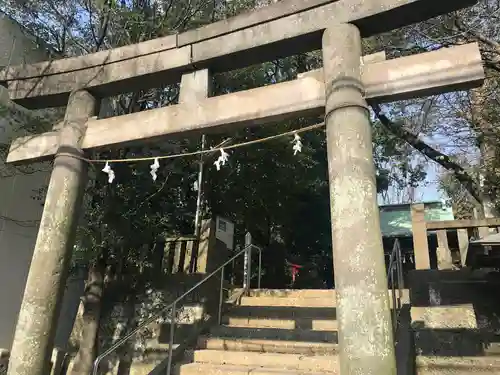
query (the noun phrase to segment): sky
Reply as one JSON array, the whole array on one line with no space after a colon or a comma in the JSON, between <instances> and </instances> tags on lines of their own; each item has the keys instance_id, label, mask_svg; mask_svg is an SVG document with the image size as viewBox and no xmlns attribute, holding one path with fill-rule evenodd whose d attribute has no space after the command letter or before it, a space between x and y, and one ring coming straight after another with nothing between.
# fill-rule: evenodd
<instances>
[{"instance_id":1,"label":"sky","mask_svg":"<svg viewBox=\"0 0 500 375\"><path fill-rule=\"evenodd\" d=\"M433 201L442 200L446 197L438 190L437 180L439 176L436 166L432 165L434 163L430 162L426 169L427 173L426 181L426 186L419 188L419 193L422 194L422 201Z\"/></svg>"}]
</instances>

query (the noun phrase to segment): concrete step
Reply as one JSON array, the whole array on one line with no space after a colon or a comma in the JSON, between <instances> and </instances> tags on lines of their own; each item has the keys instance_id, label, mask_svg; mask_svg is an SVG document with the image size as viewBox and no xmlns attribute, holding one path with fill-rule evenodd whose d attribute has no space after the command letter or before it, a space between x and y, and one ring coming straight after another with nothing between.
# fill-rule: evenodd
<instances>
[{"instance_id":1,"label":"concrete step","mask_svg":"<svg viewBox=\"0 0 500 375\"><path fill-rule=\"evenodd\" d=\"M289 319L270 319L246 317L237 317L225 316L223 319L223 324L233 327L248 328L265 328L288 329L314 330L317 331L336 331L338 327L337 321L333 319L309 319L305 318Z\"/></svg>"},{"instance_id":2,"label":"concrete step","mask_svg":"<svg viewBox=\"0 0 500 375\"><path fill-rule=\"evenodd\" d=\"M500 374L500 358L486 357L430 357L418 356L416 359L416 375L463 375L486 374Z\"/></svg>"},{"instance_id":3,"label":"concrete step","mask_svg":"<svg viewBox=\"0 0 500 375\"><path fill-rule=\"evenodd\" d=\"M242 366L232 366L226 365L220 366L196 363L180 366L178 371L178 375L249 375L250 373L253 375L278 375L282 374L289 375L321 375L324 373L318 373L307 371L293 370L289 370L273 368ZM340 372L333 371L328 374L337 374Z\"/></svg>"},{"instance_id":4,"label":"concrete step","mask_svg":"<svg viewBox=\"0 0 500 375\"><path fill-rule=\"evenodd\" d=\"M333 294L322 297L309 297L293 296L285 297L265 296L249 297L245 296L241 298L240 305L242 306L287 307L310 307L331 308L336 306L336 300Z\"/></svg>"},{"instance_id":5,"label":"concrete step","mask_svg":"<svg viewBox=\"0 0 500 375\"><path fill-rule=\"evenodd\" d=\"M298 318L303 319L321 319L336 320L336 307L308 307L286 306L233 306L227 311L226 316L244 318L255 318L293 320Z\"/></svg>"},{"instance_id":6,"label":"concrete step","mask_svg":"<svg viewBox=\"0 0 500 375\"><path fill-rule=\"evenodd\" d=\"M265 328L230 327L222 325L213 328L210 332L210 337L221 337L225 338L229 337L234 338L265 339L270 340L299 341L320 342L333 343L337 343L338 335L336 331L318 331L294 329L292 330L285 329Z\"/></svg>"},{"instance_id":7,"label":"concrete step","mask_svg":"<svg viewBox=\"0 0 500 375\"><path fill-rule=\"evenodd\" d=\"M440 357L459 357L474 358L488 356L496 356L500 357L500 335L485 330L475 329L447 329L443 328L439 329L421 328L413 327L414 335L415 349L417 353L425 357L439 356Z\"/></svg>"},{"instance_id":8,"label":"concrete step","mask_svg":"<svg viewBox=\"0 0 500 375\"><path fill-rule=\"evenodd\" d=\"M338 355L321 356L309 355L308 356L292 354L269 353L249 352L234 352L222 350L198 350L193 353L193 360L197 363L207 363L213 365L245 366L254 367L275 368L280 369L316 372L332 372L338 368Z\"/></svg>"},{"instance_id":9,"label":"concrete step","mask_svg":"<svg viewBox=\"0 0 500 375\"><path fill-rule=\"evenodd\" d=\"M131 375L150 375L155 372L153 371L162 363L161 359L153 362L142 362L134 361L130 367L130 371L126 374Z\"/></svg>"},{"instance_id":10,"label":"concrete step","mask_svg":"<svg viewBox=\"0 0 500 375\"><path fill-rule=\"evenodd\" d=\"M267 307L281 307L324 308L336 308L336 295L335 290L254 290L249 290L250 295L241 297L239 305L242 306ZM401 291L403 303L409 303L409 289L404 289ZM390 306L392 307L392 292L388 289L388 294Z\"/></svg>"},{"instance_id":11,"label":"concrete step","mask_svg":"<svg viewBox=\"0 0 500 375\"><path fill-rule=\"evenodd\" d=\"M338 345L335 343L305 342L297 341L267 340L246 338L216 337L199 336L197 348L202 349L234 351L255 352L278 353L288 354L309 355L315 355L319 356L326 355L333 355L337 354Z\"/></svg>"},{"instance_id":12,"label":"concrete step","mask_svg":"<svg viewBox=\"0 0 500 375\"><path fill-rule=\"evenodd\" d=\"M154 340L149 340L144 350L143 355L140 360L138 359L134 359L134 363L139 362L146 364L153 362L157 364L168 358L169 350L169 343L160 343ZM183 354L187 346L185 345L174 344L173 349L173 356L176 358L182 357ZM193 342L196 343L196 341Z\"/></svg>"},{"instance_id":13,"label":"concrete step","mask_svg":"<svg viewBox=\"0 0 500 375\"><path fill-rule=\"evenodd\" d=\"M266 297L289 298L335 298L335 289L269 289L250 289L248 293L250 297ZM241 290L243 289L239 288L234 291Z\"/></svg>"}]
</instances>

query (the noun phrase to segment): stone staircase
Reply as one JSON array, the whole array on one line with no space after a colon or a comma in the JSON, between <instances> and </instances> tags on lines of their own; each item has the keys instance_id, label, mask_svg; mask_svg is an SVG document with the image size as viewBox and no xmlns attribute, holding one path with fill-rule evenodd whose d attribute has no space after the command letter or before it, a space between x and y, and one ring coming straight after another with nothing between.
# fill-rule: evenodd
<instances>
[{"instance_id":1,"label":"stone staircase","mask_svg":"<svg viewBox=\"0 0 500 375\"><path fill-rule=\"evenodd\" d=\"M339 374L335 290L251 290L249 296L245 296L224 315L222 325L213 327L208 334L200 336L195 349L187 352L183 360L175 366L173 373L180 375L213 375L217 374L246 375L250 373L258 375ZM457 330L445 330L446 326L457 324L454 309L462 319L473 319L463 306L456 305L439 310L436 305L423 311L421 307L413 308L406 326L402 325L400 331L405 331L407 337L411 336L413 342L402 343L413 347L409 350L395 348L398 354L398 375L451 375L500 374L499 340L492 338L486 346L485 329L463 330L463 325ZM414 291L404 290L404 303L410 302L410 296L418 306L422 291L428 290L429 279L425 276L423 280L412 280L416 286ZM477 289L466 289L453 285L453 294L478 294ZM419 326L423 319L426 328ZM479 346L475 350L471 349L474 345ZM437 319L432 324L429 319ZM406 336L404 332L398 338ZM407 362L414 365L406 366Z\"/></svg>"},{"instance_id":2,"label":"stone staircase","mask_svg":"<svg viewBox=\"0 0 500 375\"><path fill-rule=\"evenodd\" d=\"M232 307L223 317L223 324L212 328L209 334L199 337L197 348L187 353L183 362L176 366L175 372L180 375L220 374L245 375L251 372L256 375L297 374L338 374L337 339L337 331L334 290L252 290L249 296L243 296L237 305Z\"/></svg>"},{"instance_id":3,"label":"stone staircase","mask_svg":"<svg viewBox=\"0 0 500 375\"><path fill-rule=\"evenodd\" d=\"M334 290L251 290L248 296L241 296L241 290L235 289L232 294L240 296L228 301L221 325L214 325L197 337L195 348L182 351L183 359L176 358L171 375L218 375L223 373L233 375L300 375L332 375L339 374L336 309L336 295ZM451 375L500 374L500 303L491 296L497 296L500 284L485 282L481 277L477 279L459 271L445 272L428 270L414 273L408 282L412 289L403 291L404 307L401 314L396 350L398 365L398 375ZM158 354L150 353L148 361L135 364L130 375L157 375L165 373L165 360L169 345L156 343ZM178 329L180 336L186 336Z\"/></svg>"},{"instance_id":4,"label":"stone staircase","mask_svg":"<svg viewBox=\"0 0 500 375\"><path fill-rule=\"evenodd\" d=\"M232 294L240 297L228 301L221 325L212 326L208 332L194 337L196 344L194 348L180 351L181 359L176 359L171 375L249 375L334 375L339 374L336 310L336 295L334 290L251 290L248 296L241 295L242 290L234 290ZM403 292L403 300L407 307L402 312L396 352L398 363L398 375L451 375L500 374L500 301L499 297L500 280L490 281L467 272L457 271L446 272L430 270L426 271L415 271L410 277L411 290ZM150 344L146 358L134 362L130 369L130 375L158 375L166 373L166 359L169 345L156 342ZM181 327L176 330L183 341L187 338Z\"/></svg>"}]
</instances>

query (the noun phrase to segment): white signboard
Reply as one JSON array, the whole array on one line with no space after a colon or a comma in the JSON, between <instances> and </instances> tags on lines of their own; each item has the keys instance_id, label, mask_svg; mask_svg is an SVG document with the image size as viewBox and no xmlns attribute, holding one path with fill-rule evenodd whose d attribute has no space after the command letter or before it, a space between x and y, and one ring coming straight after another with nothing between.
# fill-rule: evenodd
<instances>
[{"instance_id":1,"label":"white signboard","mask_svg":"<svg viewBox=\"0 0 500 375\"><path fill-rule=\"evenodd\" d=\"M233 250L234 240L234 224L228 220L217 216L216 221L216 238L226 244L228 249Z\"/></svg>"}]
</instances>

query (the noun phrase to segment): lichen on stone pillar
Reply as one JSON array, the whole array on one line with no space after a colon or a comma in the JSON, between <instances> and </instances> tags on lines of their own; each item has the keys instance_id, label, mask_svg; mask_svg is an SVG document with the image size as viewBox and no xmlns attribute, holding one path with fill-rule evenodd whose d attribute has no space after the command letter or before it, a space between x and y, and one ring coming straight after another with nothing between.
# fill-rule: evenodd
<instances>
[{"instance_id":1,"label":"lichen on stone pillar","mask_svg":"<svg viewBox=\"0 0 500 375\"><path fill-rule=\"evenodd\" d=\"M81 140L85 132L87 119L97 113L98 106L94 97L86 91L77 91L70 95L63 126L59 133L59 148L54 163L29 273L16 328L9 364L8 375L44 375L48 373L59 311L66 281L83 194L87 173L87 163L81 159L82 152L80 148Z\"/></svg>"},{"instance_id":2,"label":"lichen on stone pillar","mask_svg":"<svg viewBox=\"0 0 500 375\"><path fill-rule=\"evenodd\" d=\"M359 31L354 25L343 24L327 29L323 36L323 58L325 83L327 143L335 284L337 291L337 316L339 328L340 370L341 375L396 375L394 344L388 295L387 279L380 227L369 113L365 100L361 78L361 39Z\"/></svg>"}]
</instances>

